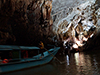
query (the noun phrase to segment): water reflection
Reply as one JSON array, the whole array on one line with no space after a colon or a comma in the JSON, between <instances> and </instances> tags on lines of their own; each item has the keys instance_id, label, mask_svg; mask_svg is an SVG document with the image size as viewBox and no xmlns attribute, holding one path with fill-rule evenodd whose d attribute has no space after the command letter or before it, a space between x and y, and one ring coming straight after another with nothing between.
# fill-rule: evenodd
<instances>
[{"instance_id":1,"label":"water reflection","mask_svg":"<svg viewBox=\"0 0 100 75\"><path fill-rule=\"evenodd\" d=\"M81 66L86 66L88 63L88 66L91 66L91 59L89 55L85 55L82 51L81 53L76 53L74 54L76 63L76 65Z\"/></svg>"},{"instance_id":2,"label":"water reflection","mask_svg":"<svg viewBox=\"0 0 100 75\"><path fill-rule=\"evenodd\" d=\"M75 53L75 57L76 65L79 65L79 53Z\"/></svg>"},{"instance_id":3,"label":"water reflection","mask_svg":"<svg viewBox=\"0 0 100 75\"><path fill-rule=\"evenodd\" d=\"M90 71L91 71L93 70L92 65L91 59L89 55L85 55L82 51L81 53L75 53L74 56L75 54L75 59L77 67L76 66L78 73L80 73L87 75ZM90 73L93 74L92 72Z\"/></svg>"},{"instance_id":4,"label":"water reflection","mask_svg":"<svg viewBox=\"0 0 100 75\"><path fill-rule=\"evenodd\" d=\"M69 56L67 54L66 58L67 62L67 65L69 65Z\"/></svg>"},{"instance_id":5,"label":"water reflection","mask_svg":"<svg viewBox=\"0 0 100 75\"><path fill-rule=\"evenodd\" d=\"M58 55L57 57L60 61L64 62L62 61L66 61L66 62L62 64L61 65L58 61L54 60L48 64L41 66L28 69L14 72L3 74L4 75L100 75L100 51L95 51L91 52L87 52L71 53L70 57L69 55L63 56L65 55ZM0 75L2 75L1 73Z\"/></svg>"}]
</instances>

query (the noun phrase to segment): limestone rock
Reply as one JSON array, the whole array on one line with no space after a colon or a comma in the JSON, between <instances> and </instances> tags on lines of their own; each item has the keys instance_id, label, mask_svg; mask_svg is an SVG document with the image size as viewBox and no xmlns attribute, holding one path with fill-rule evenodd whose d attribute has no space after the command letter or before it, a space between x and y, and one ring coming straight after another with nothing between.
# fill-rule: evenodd
<instances>
[{"instance_id":1,"label":"limestone rock","mask_svg":"<svg viewBox=\"0 0 100 75\"><path fill-rule=\"evenodd\" d=\"M1 31L0 36L1 34L2 38L0 42L2 41L4 42L0 43L1 44L7 44L7 40L11 41L9 39L9 38L14 42L11 44L22 45L34 45L38 44L39 41L44 39L48 37L49 36L48 34L50 30L50 25L52 25L52 21L51 14L50 15L52 8L52 1L50 0L44 1L46 0L0 0L0 33ZM45 14L43 13L46 13L46 19L44 19L43 15ZM44 7L46 11L44 12L42 10L43 6ZM7 38L6 33L10 35ZM5 37L2 36L4 33ZM41 26L44 25L43 27ZM15 39L12 38L14 37ZM49 21L46 21L47 20Z\"/></svg>"}]
</instances>

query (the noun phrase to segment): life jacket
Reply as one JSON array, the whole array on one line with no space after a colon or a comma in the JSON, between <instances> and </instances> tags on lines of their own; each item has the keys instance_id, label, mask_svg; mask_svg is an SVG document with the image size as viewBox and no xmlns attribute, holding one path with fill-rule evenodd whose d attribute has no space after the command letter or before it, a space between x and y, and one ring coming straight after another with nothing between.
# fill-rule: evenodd
<instances>
[{"instance_id":1,"label":"life jacket","mask_svg":"<svg viewBox=\"0 0 100 75\"><path fill-rule=\"evenodd\" d=\"M8 59L5 59L1 62L4 63L8 63L9 62Z\"/></svg>"}]
</instances>

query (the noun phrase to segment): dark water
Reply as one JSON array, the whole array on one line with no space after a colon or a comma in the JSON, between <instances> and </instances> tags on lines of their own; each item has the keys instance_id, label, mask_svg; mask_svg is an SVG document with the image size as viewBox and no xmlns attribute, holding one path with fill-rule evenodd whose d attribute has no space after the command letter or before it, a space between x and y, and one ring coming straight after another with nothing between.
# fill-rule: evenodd
<instances>
[{"instance_id":1,"label":"dark water","mask_svg":"<svg viewBox=\"0 0 100 75\"><path fill-rule=\"evenodd\" d=\"M48 64L41 66L28 69L18 71L4 74L2 75L100 75L100 49L96 50L95 48L94 50L90 52L90 51L85 52L71 53L70 58L68 55L64 56L65 55L59 55L58 53L57 58L59 58L60 61L65 61L65 62L64 64L60 64L57 60L53 60Z\"/></svg>"}]
</instances>

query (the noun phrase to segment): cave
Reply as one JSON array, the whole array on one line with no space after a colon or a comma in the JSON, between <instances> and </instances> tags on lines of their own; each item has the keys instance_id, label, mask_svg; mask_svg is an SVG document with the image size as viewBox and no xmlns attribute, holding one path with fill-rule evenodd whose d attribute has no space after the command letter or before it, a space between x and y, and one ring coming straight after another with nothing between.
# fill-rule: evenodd
<instances>
[{"instance_id":1,"label":"cave","mask_svg":"<svg viewBox=\"0 0 100 75\"><path fill-rule=\"evenodd\" d=\"M94 48L99 48L100 42L100 34L99 30L100 20L100 7L99 0L87 0L89 1L82 0L72 1L74 0L69 1L65 0L63 2L60 0L1 0L0 3L0 45L13 45L34 46L38 46L39 41L43 41L45 45L50 44L62 47L68 47L68 45L71 50L74 49L80 51L81 51Z\"/></svg>"}]
</instances>

